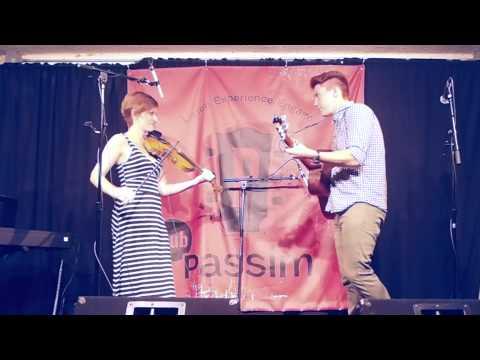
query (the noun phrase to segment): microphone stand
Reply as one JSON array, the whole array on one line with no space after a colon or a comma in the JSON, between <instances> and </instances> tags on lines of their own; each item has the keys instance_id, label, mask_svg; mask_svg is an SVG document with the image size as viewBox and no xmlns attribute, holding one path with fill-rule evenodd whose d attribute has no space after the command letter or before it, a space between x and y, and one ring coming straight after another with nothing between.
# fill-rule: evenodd
<instances>
[{"instance_id":1,"label":"microphone stand","mask_svg":"<svg viewBox=\"0 0 480 360\"><path fill-rule=\"evenodd\" d=\"M253 186L253 183L258 182L280 181L291 180L300 180L300 177L291 175L289 176L272 176L264 178L254 177L250 176L246 177L230 178L226 178L222 181L225 183L239 183L240 187L235 187L225 188L225 190L234 190L241 191L239 203L239 230L240 236L239 259L239 266L237 288L237 296L234 303L237 303L241 301L241 294L243 267L244 248L246 209L246 199L247 191L250 191L279 188L299 188L299 186Z\"/></svg>"},{"instance_id":2,"label":"microphone stand","mask_svg":"<svg viewBox=\"0 0 480 360\"><path fill-rule=\"evenodd\" d=\"M95 66L86 65L80 64L76 64L77 67L96 71L102 73L102 72L108 75L112 75L112 77L122 77L128 80L137 82L138 83L147 85L152 86L157 86L158 82L159 81L151 81L146 79L145 77L141 78L134 77L119 73L108 70L102 69Z\"/></svg>"},{"instance_id":3,"label":"microphone stand","mask_svg":"<svg viewBox=\"0 0 480 360\"><path fill-rule=\"evenodd\" d=\"M97 157L97 161L99 165L98 174L97 200L96 204L97 220L97 237L94 244L95 249L98 241L99 253L102 254L103 250L103 214L104 206L102 186L102 155L101 153L104 145L103 143L106 130L108 123L106 122L105 111L105 89L108 79L107 72L101 71L98 80L100 92L100 125L98 141ZM98 268L96 272L97 296L101 296L101 289Z\"/></svg>"},{"instance_id":4,"label":"microphone stand","mask_svg":"<svg viewBox=\"0 0 480 360\"><path fill-rule=\"evenodd\" d=\"M451 121L452 122L453 140L452 154L455 165L461 165L461 159L460 148L458 143L458 139L456 123L456 108L455 104L454 85L453 78L450 78L450 86L447 87L448 91L448 95L447 97L450 109Z\"/></svg>"},{"instance_id":5,"label":"microphone stand","mask_svg":"<svg viewBox=\"0 0 480 360\"><path fill-rule=\"evenodd\" d=\"M446 146L450 147L451 159L451 214L449 227L450 229L450 235L454 256L454 275L453 298L457 298L457 265L456 244L457 214L456 191L457 193L457 174L456 167L461 165L461 157L456 125L456 113L453 78L450 77L447 81L446 88L448 93L446 99L442 97L441 102L444 104L449 104L452 128L448 130L448 140L445 141Z\"/></svg>"}]
</instances>

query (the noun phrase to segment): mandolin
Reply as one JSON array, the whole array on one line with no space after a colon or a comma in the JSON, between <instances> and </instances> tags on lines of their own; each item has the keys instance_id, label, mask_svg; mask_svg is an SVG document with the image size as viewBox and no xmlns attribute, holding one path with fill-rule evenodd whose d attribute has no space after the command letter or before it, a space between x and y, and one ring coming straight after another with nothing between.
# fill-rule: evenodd
<instances>
[{"instance_id":1,"label":"mandolin","mask_svg":"<svg viewBox=\"0 0 480 360\"><path fill-rule=\"evenodd\" d=\"M331 167L326 164L317 162L313 160L304 158L300 158L300 160L309 171L308 178L308 190L311 195L317 195L322 203L328 200L330 184ZM295 140L287 134L288 126L286 115L274 116L273 123L281 139L289 148L297 144Z\"/></svg>"}]
</instances>

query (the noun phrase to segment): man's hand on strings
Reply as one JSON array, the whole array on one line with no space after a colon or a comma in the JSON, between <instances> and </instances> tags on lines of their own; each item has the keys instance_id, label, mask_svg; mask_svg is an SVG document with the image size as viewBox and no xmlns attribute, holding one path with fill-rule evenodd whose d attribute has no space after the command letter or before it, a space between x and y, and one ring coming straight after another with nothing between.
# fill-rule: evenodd
<instances>
[{"instance_id":1,"label":"man's hand on strings","mask_svg":"<svg viewBox=\"0 0 480 360\"><path fill-rule=\"evenodd\" d=\"M316 155L316 151L312 149L309 148L301 143L297 142L296 142L294 146L285 149L285 152L291 155L296 158L308 158L315 157Z\"/></svg>"}]
</instances>

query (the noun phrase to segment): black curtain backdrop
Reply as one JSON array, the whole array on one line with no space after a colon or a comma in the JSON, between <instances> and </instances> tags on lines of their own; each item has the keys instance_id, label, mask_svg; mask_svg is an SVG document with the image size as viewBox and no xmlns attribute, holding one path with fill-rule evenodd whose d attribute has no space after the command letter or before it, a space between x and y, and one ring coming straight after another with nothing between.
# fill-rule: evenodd
<instances>
[{"instance_id":1,"label":"black curtain backdrop","mask_svg":"<svg viewBox=\"0 0 480 360\"><path fill-rule=\"evenodd\" d=\"M1 270L0 282L2 297L0 312L5 313L48 314L53 310L60 257L64 257L65 263L61 293L71 278L66 293L66 304L72 304L79 294L97 295L98 291L97 283L101 284L101 293L108 293L106 282L96 281L99 274L93 254L93 246L96 236L96 190L89 182L89 174L96 161L98 144L98 137L82 124L88 120L98 127L100 116L100 99L97 80L99 73L69 65L5 64L0 67L0 151L3 156L0 165L0 194L17 198L18 204L16 228L67 232L72 234L72 248L68 251L56 251L31 248L28 252L20 250L8 251L4 249L0 262ZM109 124L107 135L125 130L119 110L121 101L126 92L126 82L124 78L117 77L108 79L105 93L106 115ZM105 196L105 221L104 242L97 247L102 253L102 259L108 270L111 256L108 250L109 220L112 202ZM110 70L125 73L126 69L122 66L109 66Z\"/></svg>"},{"instance_id":2,"label":"black curtain backdrop","mask_svg":"<svg viewBox=\"0 0 480 360\"><path fill-rule=\"evenodd\" d=\"M393 297L412 298L478 298L480 284L479 247L479 191L478 184L480 173L477 157L476 136L479 132L480 108L480 62L415 60L367 60L366 65L366 103L374 109L378 116L384 132L386 146L389 205L389 214L378 245L375 261L379 274L390 290ZM452 207L451 196L451 157L449 148L445 146L451 124L450 106L441 104L439 100L448 76L454 77L457 114L457 127L463 164L457 168L457 199L458 213L456 251L455 257L449 233L449 221Z\"/></svg>"},{"instance_id":3,"label":"black curtain backdrop","mask_svg":"<svg viewBox=\"0 0 480 360\"><path fill-rule=\"evenodd\" d=\"M389 212L374 258L374 267L395 298L477 298L480 284L480 248L477 241L480 232L479 217L479 191L475 185L480 181L480 171L476 161L475 137L479 131L480 62L425 60L370 60L366 61L366 103L375 110L383 129L386 142L389 201ZM83 123L90 120L98 128L100 113L100 99L97 81L98 73L71 65L5 64L0 66L0 151L3 156L0 165L0 194L17 198L18 206L16 227L20 228L67 232L73 235L72 248L67 251L44 249L21 250L0 247L0 313L47 314L52 312L56 291L57 275L60 259L65 261L62 277L58 313L71 313L73 303L79 295L110 295L109 287L95 261L93 246L96 236L96 190L89 182L89 174L96 160L98 139ZM458 128L463 163L458 169L458 228L455 258L449 234L449 220L451 208L451 177L450 150L444 145L451 122L449 108L438 101L449 75L455 82ZM109 77L106 89L107 136L126 130L119 111L121 100L126 92L126 80L121 77ZM104 241L96 246L108 275L111 279L110 213L113 202L105 195L104 226ZM203 60L156 60L155 67L204 66ZM209 66L222 65L284 65L282 61L273 60L245 62L223 60L208 62ZM128 68L118 65L102 65L106 69L125 74ZM289 65L325 64L333 62L296 60ZM351 59L341 62L359 64L359 60ZM134 67L147 67L140 63Z\"/></svg>"}]
</instances>

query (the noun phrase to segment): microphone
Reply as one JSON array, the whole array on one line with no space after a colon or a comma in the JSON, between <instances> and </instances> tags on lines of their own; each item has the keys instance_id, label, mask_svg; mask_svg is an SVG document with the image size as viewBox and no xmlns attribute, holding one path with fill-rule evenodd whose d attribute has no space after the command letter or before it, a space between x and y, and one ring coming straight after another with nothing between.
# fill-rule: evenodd
<instances>
[{"instance_id":1,"label":"microphone","mask_svg":"<svg viewBox=\"0 0 480 360\"><path fill-rule=\"evenodd\" d=\"M153 61L149 61L149 71L150 71L156 87L158 91L161 98L164 98L164 95L159 82L157 75L153 66Z\"/></svg>"},{"instance_id":2,"label":"microphone","mask_svg":"<svg viewBox=\"0 0 480 360\"><path fill-rule=\"evenodd\" d=\"M451 96L450 89L451 84L453 81L452 77L449 77L446 82L443 93L440 97L440 102L443 104L449 104Z\"/></svg>"},{"instance_id":3,"label":"microphone","mask_svg":"<svg viewBox=\"0 0 480 360\"><path fill-rule=\"evenodd\" d=\"M99 134L100 132L99 130L95 129L95 127L93 125L92 121L87 121L83 123L83 126L88 127L96 134Z\"/></svg>"}]
</instances>

